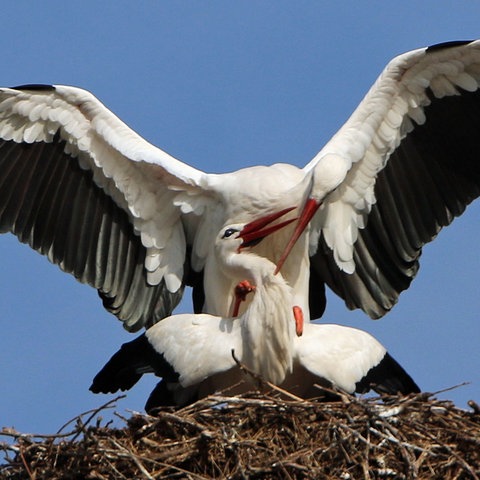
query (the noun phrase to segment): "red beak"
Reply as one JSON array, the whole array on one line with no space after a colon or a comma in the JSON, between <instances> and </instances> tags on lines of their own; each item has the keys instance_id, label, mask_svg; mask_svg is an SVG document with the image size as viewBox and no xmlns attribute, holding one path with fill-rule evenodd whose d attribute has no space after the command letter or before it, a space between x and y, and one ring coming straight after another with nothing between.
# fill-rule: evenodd
<instances>
[{"instance_id":1,"label":"red beak","mask_svg":"<svg viewBox=\"0 0 480 480\"><path fill-rule=\"evenodd\" d=\"M267 236L277 231L298 219L296 218L290 219L274 225L268 226L268 225L296 208L297 207L290 207L279 212L267 215L259 219L253 221L245 225L239 235L242 238L243 242L240 248L256 245L258 243Z\"/></svg>"},{"instance_id":2,"label":"red beak","mask_svg":"<svg viewBox=\"0 0 480 480\"><path fill-rule=\"evenodd\" d=\"M295 229L279 261L278 261L275 273L276 274L280 271L286 259L297 241L320 206L320 203L310 197L306 202Z\"/></svg>"}]
</instances>

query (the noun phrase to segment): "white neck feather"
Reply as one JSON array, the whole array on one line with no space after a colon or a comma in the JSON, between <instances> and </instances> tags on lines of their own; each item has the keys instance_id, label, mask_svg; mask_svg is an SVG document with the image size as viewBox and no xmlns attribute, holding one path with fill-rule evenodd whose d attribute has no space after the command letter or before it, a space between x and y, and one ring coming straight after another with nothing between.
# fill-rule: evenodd
<instances>
[{"instance_id":1,"label":"white neck feather","mask_svg":"<svg viewBox=\"0 0 480 480\"><path fill-rule=\"evenodd\" d=\"M281 384L285 378L286 374L292 370L295 327L293 312L293 301L292 290L280 274L274 275L275 265L264 257L260 257L250 252L245 252L240 254L234 254L226 262L229 268L235 271L235 277L249 279L256 287L252 300L248 308L238 320L242 323L242 333L243 349L242 362L249 368L260 375L266 380L276 384Z\"/></svg>"},{"instance_id":2,"label":"white neck feather","mask_svg":"<svg viewBox=\"0 0 480 480\"><path fill-rule=\"evenodd\" d=\"M259 374L266 380L278 385L282 383L287 373L292 371L294 340L295 333L291 290L283 279L272 275L265 283L258 285L251 303L240 319L242 323L243 361L250 369Z\"/></svg>"}]
</instances>

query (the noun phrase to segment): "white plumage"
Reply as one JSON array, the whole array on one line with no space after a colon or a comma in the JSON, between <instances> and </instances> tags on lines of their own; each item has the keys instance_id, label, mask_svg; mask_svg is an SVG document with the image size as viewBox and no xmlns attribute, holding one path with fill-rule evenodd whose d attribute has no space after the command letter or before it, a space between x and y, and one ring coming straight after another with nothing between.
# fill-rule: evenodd
<instances>
[{"instance_id":1,"label":"white plumage","mask_svg":"<svg viewBox=\"0 0 480 480\"><path fill-rule=\"evenodd\" d=\"M275 264L241 247L243 226L233 225L221 231L216 240L213 254L218 260L220 268L231 278L243 277L256 287L251 303L239 318L226 318L203 314L185 314L169 317L148 329L146 333L132 342L123 345L95 378L91 387L92 392L113 392L133 386L143 373L152 372L163 378L147 403L147 411L159 405L170 404L181 405L221 389L237 393L253 388L243 377L235 358L256 374L299 395L310 397L320 395L315 383L337 387L349 392L366 391L372 388L380 392L408 393L419 389L408 375L387 353L385 348L366 332L336 325L306 324L300 337L296 335L293 310L294 304L293 292L280 274L275 275Z\"/></svg>"}]
</instances>

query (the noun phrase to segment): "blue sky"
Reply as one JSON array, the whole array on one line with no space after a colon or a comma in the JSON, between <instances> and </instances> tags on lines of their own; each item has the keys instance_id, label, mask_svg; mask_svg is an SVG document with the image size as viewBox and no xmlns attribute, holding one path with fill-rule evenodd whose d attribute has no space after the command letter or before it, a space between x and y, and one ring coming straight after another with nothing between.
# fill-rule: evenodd
<instances>
[{"instance_id":1,"label":"blue sky","mask_svg":"<svg viewBox=\"0 0 480 480\"><path fill-rule=\"evenodd\" d=\"M88 89L141 135L181 160L209 172L225 172L249 165L289 162L303 167L349 116L387 62L398 53L442 41L480 37L480 6L479 2L437 1L408 2L224 1L67 2L47 1L39 2L17 1L2 7L0 85L8 86L29 83L55 83L75 85ZM104 311L94 289L81 285L10 235L1 235L0 240L0 378L0 426L13 426L24 432L51 433L79 413L100 405L114 396L96 396L87 391L93 377L120 344L135 337L123 331L120 322ZM391 313L376 323L359 312L351 312L331 294L324 321L352 325L369 331L379 338L425 391L436 391L467 381L472 384L441 395L466 408L467 399L480 400L479 354L480 262L477 246L480 236L480 201L424 249L419 275ZM119 412L141 409L156 380L148 376L116 406ZM183 302L181 311L190 311L190 303Z\"/></svg>"}]
</instances>

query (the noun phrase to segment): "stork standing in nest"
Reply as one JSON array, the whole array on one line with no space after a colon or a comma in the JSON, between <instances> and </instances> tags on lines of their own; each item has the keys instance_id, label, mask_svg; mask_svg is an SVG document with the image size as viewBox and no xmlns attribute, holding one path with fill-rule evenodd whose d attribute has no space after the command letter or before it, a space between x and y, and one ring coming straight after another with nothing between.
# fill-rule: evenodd
<instances>
[{"instance_id":1,"label":"stork standing in nest","mask_svg":"<svg viewBox=\"0 0 480 480\"><path fill-rule=\"evenodd\" d=\"M253 241L250 226L236 224L224 227L217 236L211 253L224 275L233 279L244 278L236 290L239 298L251 289L253 298L245 311L239 317L222 317L205 314L182 314L169 317L150 328L134 341L124 344L96 376L90 389L96 393L107 393L130 389L144 373L151 372L162 378L146 403L147 412L160 405L183 405L219 390L228 389L230 394L241 393L253 387L236 359L254 374L299 396L306 397L320 396L320 392L315 384L337 387L351 393L372 390L383 393L407 393L420 391L413 380L377 340L364 331L337 325L302 323L302 309L295 305L292 289L280 274L275 274L275 264L251 251L251 245L262 239L262 230L257 230ZM268 228L268 235L290 223L286 221Z\"/></svg>"}]
</instances>

